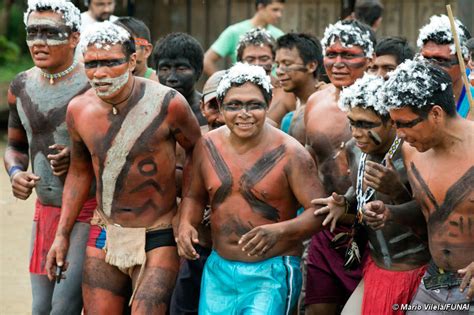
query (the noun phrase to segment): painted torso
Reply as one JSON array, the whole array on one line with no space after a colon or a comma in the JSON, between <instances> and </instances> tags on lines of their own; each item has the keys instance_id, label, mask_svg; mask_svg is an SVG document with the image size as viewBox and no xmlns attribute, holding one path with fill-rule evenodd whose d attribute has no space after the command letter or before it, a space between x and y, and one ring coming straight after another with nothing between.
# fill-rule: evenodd
<instances>
[{"instance_id":1,"label":"painted torso","mask_svg":"<svg viewBox=\"0 0 474 315\"><path fill-rule=\"evenodd\" d=\"M16 97L17 112L27 135L33 172L42 178L36 185L36 192L39 199L44 205L61 206L64 177L58 177L53 175L49 160L47 158L47 154L56 154L57 152L47 148L55 143L69 146L70 142L65 120L66 112L69 101L75 96L84 92L90 87L82 68L76 69L73 73L51 85L48 80L42 77L39 68L35 67L18 75L12 83L11 90Z\"/></svg>"}]
</instances>

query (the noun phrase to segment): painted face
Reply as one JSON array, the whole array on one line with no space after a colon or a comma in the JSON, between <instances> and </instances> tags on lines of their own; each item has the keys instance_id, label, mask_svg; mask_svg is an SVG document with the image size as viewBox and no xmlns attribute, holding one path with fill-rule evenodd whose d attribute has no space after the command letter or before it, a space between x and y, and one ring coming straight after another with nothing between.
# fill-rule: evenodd
<instances>
[{"instance_id":1,"label":"painted face","mask_svg":"<svg viewBox=\"0 0 474 315\"><path fill-rule=\"evenodd\" d=\"M363 50L360 46L346 47L342 46L339 40L336 40L335 43L330 46L326 49L324 60L324 66L330 80L336 87L340 88L352 85L356 79L362 77L371 59L366 58Z\"/></svg>"},{"instance_id":2,"label":"painted face","mask_svg":"<svg viewBox=\"0 0 474 315\"><path fill-rule=\"evenodd\" d=\"M110 19L110 17L113 13L115 8L115 1L113 0L90 0L89 9L89 11L93 18L95 18L98 22L102 22Z\"/></svg>"},{"instance_id":3,"label":"painted face","mask_svg":"<svg viewBox=\"0 0 474 315\"><path fill-rule=\"evenodd\" d=\"M391 121L383 123L381 118L372 110L359 107L355 107L348 111L347 115L350 125L352 135L356 142L356 146L360 148L365 153L386 153L382 151L389 145L391 144L394 130Z\"/></svg>"},{"instance_id":4,"label":"painted face","mask_svg":"<svg viewBox=\"0 0 474 315\"><path fill-rule=\"evenodd\" d=\"M219 108L218 103L216 98L213 98L206 103L201 102L201 111L203 115L207 120L209 131L213 130L225 124L222 114L219 110Z\"/></svg>"},{"instance_id":5,"label":"painted face","mask_svg":"<svg viewBox=\"0 0 474 315\"><path fill-rule=\"evenodd\" d=\"M150 55L152 51L152 45L147 42L146 43L141 41L139 42L135 41L136 47L136 51L137 59L136 66L134 71L134 75L142 76L145 74L147 67L147 62Z\"/></svg>"},{"instance_id":6,"label":"painted face","mask_svg":"<svg viewBox=\"0 0 474 315\"><path fill-rule=\"evenodd\" d=\"M260 9L263 14L265 21L269 24L278 24L282 16L284 7L284 4L279 2L273 2Z\"/></svg>"},{"instance_id":7,"label":"painted face","mask_svg":"<svg viewBox=\"0 0 474 315\"><path fill-rule=\"evenodd\" d=\"M272 69L273 63L273 57L271 49L268 45L260 46L250 45L245 48L242 54L242 62L263 67L268 75L270 75Z\"/></svg>"},{"instance_id":8,"label":"painted face","mask_svg":"<svg viewBox=\"0 0 474 315\"><path fill-rule=\"evenodd\" d=\"M396 57L393 55L383 55L381 56L376 56L372 63L368 68L367 72L370 74L379 76L385 78L386 80L388 76L387 74L392 71L395 70L398 65L397 62Z\"/></svg>"},{"instance_id":9,"label":"painted face","mask_svg":"<svg viewBox=\"0 0 474 315\"><path fill-rule=\"evenodd\" d=\"M439 66L449 74L453 83L461 79L461 73L459 64L456 55L452 55L450 49L449 44L441 45L436 44L432 41L428 41L421 49L420 54L426 59L430 62L434 64Z\"/></svg>"},{"instance_id":10,"label":"painted face","mask_svg":"<svg viewBox=\"0 0 474 315\"><path fill-rule=\"evenodd\" d=\"M167 86L175 89L179 92L186 97L192 94L197 79L196 74L194 69L187 58L177 58L175 59L163 58L159 60L157 72L158 72L159 82Z\"/></svg>"},{"instance_id":11,"label":"painted face","mask_svg":"<svg viewBox=\"0 0 474 315\"><path fill-rule=\"evenodd\" d=\"M71 33L70 28L65 25L62 16L58 13L51 11L45 11L41 12L35 11L29 15L26 29L27 37L27 42L33 61L37 67L44 69L49 69L51 73L56 73L66 69L70 65L69 62L72 57L79 38L79 32Z\"/></svg>"},{"instance_id":12,"label":"painted face","mask_svg":"<svg viewBox=\"0 0 474 315\"><path fill-rule=\"evenodd\" d=\"M420 152L426 151L432 147L437 136L436 133L436 128L431 122L429 118L422 118L408 107L402 107L404 108L390 110L390 116L396 127L398 136L403 139L413 147L414 147Z\"/></svg>"},{"instance_id":13,"label":"painted face","mask_svg":"<svg viewBox=\"0 0 474 315\"><path fill-rule=\"evenodd\" d=\"M220 107L225 123L235 137L242 139L250 139L256 137L262 130L265 123L266 113L268 106L260 89L254 84L249 82L237 87L230 88L227 92Z\"/></svg>"},{"instance_id":14,"label":"painted face","mask_svg":"<svg viewBox=\"0 0 474 315\"><path fill-rule=\"evenodd\" d=\"M87 77L99 97L104 100L112 100L122 91L125 85L130 80L130 72L134 69L136 56L133 53L127 61L126 57L120 44L110 46L110 49L106 50L102 48L100 49L92 45L89 46L84 54L84 65Z\"/></svg>"},{"instance_id":15,"label":"painted face","mask_svg":"<svg viewBox=\"0 0 474 315\"><path fill-rule=\"evenodd\" d=\"M277 66L276 73L278 79L285 92L291 92L295 91L299 87L305 84L308 74L309 70L309 65L305 65L301 57L297 48L293 47L292 49L284 48L277 49L275 61Z\"/></svg>"}]
</instances>

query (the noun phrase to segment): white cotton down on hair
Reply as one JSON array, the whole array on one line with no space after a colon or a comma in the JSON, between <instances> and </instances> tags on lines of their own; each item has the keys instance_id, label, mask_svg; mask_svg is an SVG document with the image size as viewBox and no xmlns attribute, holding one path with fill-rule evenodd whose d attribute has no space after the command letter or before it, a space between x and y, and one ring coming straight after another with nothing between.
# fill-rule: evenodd
<instances>
[{"instance_id":1,"label":"white cotton down on hair","mask_svg":"<svg viewBox=\"0 0 474 315\"><path fill-rule=\"evenodd\" d=\"M92 24L86 30L81 36L81 41L80 46L83 52L85 52L88 46L94 44L96 48L103 49L109 49L110 45L122 44L130 39L130 33L122 27L119 26L109 21L105 21Z\"/></svg>"},{"instance_id":2,"label":"white cotton down on hair","mask_svg":"<svg viewBox=\"0 0 474 315\"><path fill-rule=\"evenodd\" d=\"M366 74L361 78L357 79L351 86L344 88L341 92L338 104L342 111L347 111L355 107L361 107L365 109L371 109L381 116L388 114L388 110L383 101L382 90L383 92L384 79L374 75Z\"/></svg>"},{"instance_id":3,"label":"white cotton down on hair","mask_svg":"<svg viewBox=\"0 0 474 315\"><path fill-rule=\"evenodd\" d=\"M30 13L44 7L51 7L52 10L58 13L62 14L65 24L66 25L74 29L79 30L81 26L81 19L80 10L76 7L71 2L64 0L28 0L28 7L24 15L24 22L26 26L27 24Z\"/></svg>"}]
</instances>

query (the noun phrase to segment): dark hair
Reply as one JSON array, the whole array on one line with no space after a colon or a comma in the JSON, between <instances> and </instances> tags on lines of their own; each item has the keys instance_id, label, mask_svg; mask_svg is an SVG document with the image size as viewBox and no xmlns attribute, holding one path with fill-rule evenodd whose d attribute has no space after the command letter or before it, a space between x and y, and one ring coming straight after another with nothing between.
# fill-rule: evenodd
<instances>
[{"instance_id":1,"label":"dark hair","mask_svg":"<svg viewBox=\"0 0 474 315\"><path fill-rule=\"evenodd\" d=\"M343 20L352 15L352 13L353 13L356 0L342 0L341 11L340 16L340 20Z\"/></svg>"},{"instance_id":2,"label":"dark hair","mask_svg":"<svg viewBox=\"0 0 474 315\"><path fill-rule=\"evenodd\" d=\"M391 37L386 37L379 41L375 47L375 54L377 57L387 55L391 55L395 57L398 65L408 59L413 59L415 53L413 48L411 47L406 39L402 37L390 36Z\"/></svg>"},{"instance_id":3,"label":"dark hair","mask_svg":"<svg viewBox=\"0 0 474 315\"><path fill-rule=\"evenodd\" d=\"M137 37L145 39L150 43L151 43L151 38L150 31L146 24L142 21L133 17L127 16L123 17L119 17L114 23L125 28L128 32L132 34L133 37Z\"/></svg>"},{"instance_id":4,"label":"dark hair","mask_svg":"<svg viewBox=\"0 0 474 315\"><path fill-rule=\"evenodd\" d=\"M196 80L200 78L203 68L203 63L204 53L201 44L193 37L185 33L175 32L167 35L163 38L157 41L153 54L155 69L155 71L158 67L159 60L162 58L174 59L181 58L186 58L194 69L197 77Z\"/></svg>"},{"instance_id":5,"label":"dark hair","mask_svg":"<svg viewBox=\"0 0 474 315\"><path fill-rule=\"evenodd\" d=\"M384 7L380 2L371 0L373 1L367 1L356 4L354 11L356 19L372 27L378 19L382 16Z\"/></svg>"},{"instance_id":6,"label":"dark hair","mask_svg":"<svg viewBox=\"0 0 474 315\"><path fill-rule=\"evenodd\" d=\"M131 37L129 37L129 39L123 43L120 45L122 45L122 49L125 55L127 60L129 60L130 56L134 53L136 52L136 47L134 39Z\"/></svg>"},{"instance_id":7,"label":"dark hair","mask_svg":"<svg viewBox=\"0 0 474 315\"><path fill-rule=\"evenodd\" d=\"M426 118L433 107L433 106L438 105L446 112L447 116L452 117L456 116L457 112L453 96L454 95L452 81L450 76L445 70L438 66L428 63L425 64L430 68L430 74L433 80L441 86L442 84L446 85L446 89L439 88L435 89L431 94L427 101L428 105L420 107L415 106L411 107L412 111L417 114L424 118Z\"/></svg>"},{"instance_id":8,"label":"dark hair","mask_svg":"<svg viewBox=\"0 0 474 315\"><path fill-rule=\"evenodd\" d=\"M255 8L258 9L258 7L261 3L264 7L274 2L284 3L287 1L285 0L255 0Z\"/></svg>"},{"instance_id":9,"label":"dark hair","mask_svg":"<svg viewBox=\"0 0 474 315\"><path fill-rule=\"evenodd\" d=\"M335 24L331 25L326 28L324 36L322 40L322 44L325 49L329 47L334 39L340 39L341 43L346 46L350 46L355 45L360 47L364 52L366 56L371 58L373 56L367 56L368 52L373 52L373 49L377 43L375 33L370 26L357 20L350 19L352 20L345 20L339 21ZM340 26L345 26L350 25L355 30L347 30L347 28ZM352 31L355 31L359 37L355 36Z\"/></svg>"},{"instance_id":10,"label":"dark hair","mask_svg":"<svg viewBox=\"0 0 474 315\"><path fill-rule=\"evenodd\" d=\"M283 48L291 49L296 47L302 60L305 65L311 62L317 62L317 69L313 74L316 78L320 73L323 66L323 62L322 47L320 41L314 36L310 34L304 33L292 33L290 32L278 38L277 43L277 50Z\"/></svg>"},{"instance_id":11,"label":"dark hair","mask_svg":"<svg viewBox=\"0 0 474 315\"><path fill-rule=\"evenodd\" d=\"M275 54L275 40L269 32L262 28L256 28L249 31L243 35L238 43L237 48L237 61L241 63L244 50L249 46L269 46L274 60Z\"/></svg>"}]
</instances>

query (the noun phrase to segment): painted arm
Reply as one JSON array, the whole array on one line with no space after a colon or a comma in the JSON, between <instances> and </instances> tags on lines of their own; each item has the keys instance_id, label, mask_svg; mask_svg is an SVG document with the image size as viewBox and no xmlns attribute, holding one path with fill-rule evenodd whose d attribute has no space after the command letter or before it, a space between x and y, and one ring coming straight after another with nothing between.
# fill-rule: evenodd
<instances>
[{"instance_id":1,"label":"painted arm","mask_svg":"<svg viewBox=\"0 0 474 315\"><path fill-rule=\"evenodd\" d=\"M62 267L63 271L68 267L65 259L68 251L70 234L83 205L87 199L89 194L91 184L94 176L92 162L90 153L77 131L74 116L74 106L70 105L66 116L69 134L71 138L71 164L66 179L63 193L61 214L54 242L48 254L47 258L46 269L50 280L55 279L56 266Z\"/></svg>"},{"instance_id":2,"label":"painted arm","mask_svg":"<svg viewBox=\"0 0 474 315\"><path fill-rule=\"evenodd\" d=\"M13 195L17 198L25 200L30 196L40 177L32 173L27 171L29 162L29 146L26 132L21 122L18 112L16 100L16 96L12 92L10 88L7 97L9 108L8 133L7 147L4 156L4 166L9 175L11 182Z\"/></svg>"},{"instance_id":3,"label":"painted arm","mask_svg":"<svg viewBox=\"0 0 474 315\"><path fill-rule=\"evenodd\" d=\"M416 200L412 200L406 203L398 205L387 205L379 200L367 203L364 207L364 215L363 217L366 222L372 229L376 230L384 227L386 222L391 221L397 222L398 224L408 226L416 230L419 229L419 222L424 219L424 217L420 207Z\"/></svg>"},{"instance_id":4,"label":"painted arm","mask_svg":"<svg viewBox=\"0 0 474 315\"><path fill-rule=\"evenodd\" d=\"M202 142L199 142L194 149L193 157L194 163L193 163L190 176L185 171L185 176L189 178L190 183L185 193L182 201L178 210L179 220L175 233L176 240L178 247L178 254L182 257L193 260L199 258L199 256L193 245L199 243L197 228L203 216L205 207L207 203L208 197L207 191L206 191L201 170L201 163L204 152Z\"/></svg>"}]
</instances>

